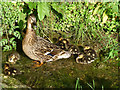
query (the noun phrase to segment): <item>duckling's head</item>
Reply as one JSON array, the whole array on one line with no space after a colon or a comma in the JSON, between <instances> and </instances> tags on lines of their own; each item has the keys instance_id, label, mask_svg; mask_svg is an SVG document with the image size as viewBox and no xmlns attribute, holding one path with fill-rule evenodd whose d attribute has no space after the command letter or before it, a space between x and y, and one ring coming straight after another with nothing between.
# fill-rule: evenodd
<instances>
[{"instance_id":1,"label":"duckling's head","mask_svg":"<svg viewBox=\"0 0 120 90\"><path fill-rule=\"evenodd\" d=\"M17 57L13 54L11 54L8 59L9 62L13 63L15 60L13 60Z\"/></svg>"},{"instance_id":2,"label":"duckling's head","mask_svg":"<svg viewBox=\"0 0 120 90\"><path fill-rule=\"evenodd\" d=\"M4 69L7 70L8 70L10 66L9 65L7 62L4 66Z\"/></svg>"},{"instance_id":3,"label":"duckling's head","mask_svg":"<svg viewBox=\"0 0 120 90\"><path fill-rule=\"evenodd\" d=\"M16 62L16 61L20 60L20 55L17 53L13 53L9 55L11 56L8 57L8 62L12 63L10 64L15 64Z\"/></svg>"},{"instance_id":4,"label":"duckling's head","mask_svg":"<svg viewBox=\"0 0 120 90\"><path fill-rule=\"evenodd\" d=\"M84 50L86 50L90 49L90 46L86 45L85 44Z\"/></svg>"}]
</instances>

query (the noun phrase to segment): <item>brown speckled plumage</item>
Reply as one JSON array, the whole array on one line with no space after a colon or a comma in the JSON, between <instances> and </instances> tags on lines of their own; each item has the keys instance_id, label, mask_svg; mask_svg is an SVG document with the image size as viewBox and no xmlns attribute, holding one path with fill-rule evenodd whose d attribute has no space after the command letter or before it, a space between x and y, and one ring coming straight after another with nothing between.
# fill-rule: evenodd
<instances>
[{"instance_id":1,"label":"brown speckled plumage","mask_svg":"<svg viewBox=\"0 0 120 90\"><path fill-rule=\"evenodd\" d=\"M35 32L32 27L32 25L35 21L36 23L36 19L34 15L30 15L28 18L26 35L25 36L22 42L22 47L25 54L30 58L34 60L37 60L43 62L47 62L48 60L53 61L58 59L60 58L56 58L61 52L65 52L67 53L65 54L70 56L66 56L69 57L71 56L71 53L63 50L61 49L57 46L53 44L41 37L37 36L36 36ZM49 53L54 54L54 58L52 55L48 55ZM66 57L62 57L65 58L66 58Z\"/></svg>"}]
</instances>

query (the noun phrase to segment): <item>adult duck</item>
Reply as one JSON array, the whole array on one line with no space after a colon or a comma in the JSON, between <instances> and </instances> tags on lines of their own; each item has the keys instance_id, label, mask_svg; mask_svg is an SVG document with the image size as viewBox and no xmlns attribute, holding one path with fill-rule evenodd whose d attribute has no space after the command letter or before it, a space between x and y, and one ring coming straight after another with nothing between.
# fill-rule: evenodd
<instances>
[{"instance_id":1,"label":"adult duck","mask_svg":"<svg viewBox=\"0 0 120 90\"><path fill-rule=\"evenodd\" d=\"M43 38L39 36L37 36L33 28L33 24L37 23L36 22L36 18L33 14L29 16L27 20L27 28L25 36L22 42L22 48L25 54L30 58L34 60L42 62L38 65L37 66L37 67L41 66L43 63L44 62L55 61L59 59L65 58L69 58L71 55L72 54L68 51L62 50L59 46L55 45L52 43L51 43Z\"/></svg>"}]
</instances>

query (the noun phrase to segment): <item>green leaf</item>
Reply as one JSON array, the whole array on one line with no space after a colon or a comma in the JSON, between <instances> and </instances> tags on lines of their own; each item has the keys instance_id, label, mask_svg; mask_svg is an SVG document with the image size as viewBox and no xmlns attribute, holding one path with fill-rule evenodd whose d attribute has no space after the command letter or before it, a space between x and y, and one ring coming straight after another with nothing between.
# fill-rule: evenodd
<instances>
[{"instance_id":1,"label":"green leaf","mask_svg":"<svg viewBox=\"0 0 120 90\"><path fill-rule=\"evenodd\" d=\"M51 4L54 9L58 12L60 13L64 13L64 12L65 8L64 10L65 5L64 7L65 4L61 4L53 3Z\"/></svg>"},{"instance_id":2,"label":"green leaf","mask_svg":"<svg viewBox=\"0 0 120 90\"><path fill-rule=\"evenodd\" d=\"M21 12L19 14L18 23L20 20L25 21L26 14L25 14Z\"/></svg>"},{"instance_id":3,"label":"green leaf","mask_svg":"<svg viewBox=\"0 0 120 90\"><path fill-rule=\"evenodd\" d=\"M47 3L43 2L39 2L37 8L38 16L40 20L40 21L44 19L45 15L49 16L49 8Z\"/></svg>"},{"instance_id":4,"label":"green leaf","mask_svg":"<svg viewBox=\"0 0 120 90\"><path fill-rule=\"evenodd\" d=\"M118 5L114 5L112 8L113 12L117 12L117 14L119 10L118 9Z\"/></svg>"},{"instance_id":5,"label":"green leaf","mask_svg":"<svg viewBox=\"0 0 120 90\"><path fill-rule=\"evenodd\" d=\"M112 7L112 11L115 12L117 12L117 14L119 10L118 9L118 3L113 3L112 1L109 5L109 7Z\"/></svg>"},{"instance_id":6,"label":"green leaf","mask_svg":"<svg viewBox=\"0 0 120 90\"><path fill-rule=\"evenodd\" d=\"M16 51L16 41L13 41L12 44L13 47Z\"/></svg>"},{"instance_id":7,"label":"green leaf","mask_svg":"<svg viewBox=\"0 0 120 90\"><path fill-rule=\"evenodd\" d=\"M11 37L13 38L10 38L10 42L12 45L14 38L15 40L15 37Z\"/></svg>"},{"instance_id":8,"label":"green leaf","mask_svg":"<svg viewBox=\"0 0 120 90\"><path fill-rule=\"evenodd\" d=\"M0 42L0 46L3 46L8 43L8 40L6 39L2 39Z\"/></svg>"},{"instance_id":9,"label":"green leaf","mask_svg":"<svg viewBox=\"0 0 120 90\"><path fill-rule=\"evenodd\" d=\"M5 47L3 47L3 51L7 51L12 50L12 46L10 45L5 45Z\"/></svg>"},{"instance_id":10,"label":"green leaf","mask_svg":"<svg viewBox=\"0 0 120 90\"><path fill-rule=\"evenodd\" d=\"M10 30L7 32L11 35L12 34L12 30Z\"/></svg>"},{"instance_id":11,"label":"green leaf","mask_svg":"<svg viewBox=\"0 0 120 90\"><path fill-rule=\"evenodd\" d=\"M19 39L21 38L21 35L19 31L16 31L12 34L15 34L13 35Z\"/></svg>"},{"instance_id":12,"label":"green leaf","mask_svg":"<svg viewBox=\"0 0 120 90\"><path fill-rule=\"evenodd\" d=\"M37 3L35 2L29 2L28 5L30 9L34 9L32 8L36 9L36 7Z\"/></svg>"}]
</instances>

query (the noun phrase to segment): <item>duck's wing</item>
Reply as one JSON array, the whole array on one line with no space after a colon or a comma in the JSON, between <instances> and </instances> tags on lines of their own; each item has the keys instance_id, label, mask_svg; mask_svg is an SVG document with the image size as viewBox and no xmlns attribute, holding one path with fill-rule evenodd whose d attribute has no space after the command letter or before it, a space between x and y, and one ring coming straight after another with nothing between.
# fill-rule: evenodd
<instances>
[{"instance_id":1,"label":"duck's wing","mask_svg":"<svg viewBox=\"0 0 120 90\"><path fill-rule=\"evenodd\" d=\"M61 49L60 48L60 47L51 43L43 38L42 37L38 37L37 35L37 44L36 42L37 46L35 50L37 50L34 52L39 52L45 55L50 55L51 53L51 57L53 54L56 54L60 52L61 51L63 50Z\"/></svg>"}]
</instances>

